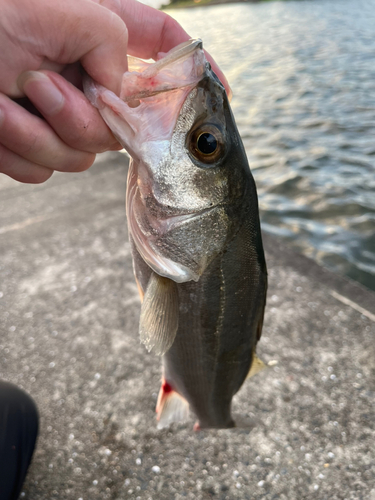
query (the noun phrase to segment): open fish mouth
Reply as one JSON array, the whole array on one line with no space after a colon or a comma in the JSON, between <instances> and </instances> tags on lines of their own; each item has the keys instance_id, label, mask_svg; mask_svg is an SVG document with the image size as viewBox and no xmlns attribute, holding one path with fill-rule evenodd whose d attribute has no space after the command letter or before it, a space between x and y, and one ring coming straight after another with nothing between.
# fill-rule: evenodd
<instances>
[{"instance_id":1,"label":"open fish mouth","mask_svg":"<svg viewBox=\"0 0 375 500\"><path fill-rule=\"evenodd\" d=\"M122 84L120 99L113 93L88 78L84 82L85 93L89 99L100 111L102 116L116 137L133 158L142 158L143 153L142 149L144 144L150 141L168 140L171 138L179 111L186 97L202 78L210 64L205 59L201 40L190 40L167 53L164 57L153 63L148 63L139 59L129 57L129 71L124 74Z\"/></svg>"},{"instance_id":2,"label":"open fish mouth","mask_svg":"<svg viewBox=\"0 0 375 500\"><path fill-rule=\"evenodd\" d=\"M188 71L183 67L183 63L190 58L193 53L198 49L202 49L202 42L199 38L180 45L168 52L166 56L161 58L152 64L144 63L138 59L132 57L128 58L129 68L129 74L122 88L120 96L123 101L129 103L165 92L174 91L190 85L195 82L196 78L200 78L204 70L205 63L196 64ZM171 66L173 66L173 75L168 74Z\"/></svg>"}]
</instances>

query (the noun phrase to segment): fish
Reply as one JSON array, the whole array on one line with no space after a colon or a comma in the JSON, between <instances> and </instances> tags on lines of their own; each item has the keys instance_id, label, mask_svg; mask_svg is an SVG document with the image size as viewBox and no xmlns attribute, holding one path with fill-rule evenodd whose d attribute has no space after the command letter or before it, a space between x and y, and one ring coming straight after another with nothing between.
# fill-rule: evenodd
<instances>
[{"instance_id":1,"label":"fish","mask_svg":"<svg viewBox=\"0 0 375 500\"><path fill-rule=\"evenodd\" d=\"M225 89L206 59L201 39L184 42L151 63L129 57L129 70L123 76L120 97L87 78L84 88L89 99L98 109L106 123L131 157L127 182L126 209L134 272L142 301L139 329L140 338L148 350L162 357L162 382L156 407L158 427L165 427L176 421L186 420L191 412L197 417L195 429L235 427L231 412L232 400L248 376L259 370L262 364L256 355L256 347L261 335L267 291L267 272L262 242L256 186L250 170L245 150L233 116Z\"/></svg>"}]
</instances>

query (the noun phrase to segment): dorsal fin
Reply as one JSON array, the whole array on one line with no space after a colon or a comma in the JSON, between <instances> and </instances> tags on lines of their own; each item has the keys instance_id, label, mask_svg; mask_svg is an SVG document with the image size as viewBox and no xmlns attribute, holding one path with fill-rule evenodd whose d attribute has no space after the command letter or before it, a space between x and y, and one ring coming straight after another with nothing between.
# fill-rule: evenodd
<instances>
[{"instance_id":1,"label":"dorsal fin","mask_svg":"<svg viewBox=\"0 0 375 500\"><path fill-rule=\"evenodd\" d=\"M143 301L141 311L139 329L140 337L141 341L149 351L153 350L155 354L162 355L166 353L172 345L174 341L178 327L179 313L179 306L177 286L175 282L167 278L162 277L153 272L151 275Z\"/></svg>"}]
</instances>

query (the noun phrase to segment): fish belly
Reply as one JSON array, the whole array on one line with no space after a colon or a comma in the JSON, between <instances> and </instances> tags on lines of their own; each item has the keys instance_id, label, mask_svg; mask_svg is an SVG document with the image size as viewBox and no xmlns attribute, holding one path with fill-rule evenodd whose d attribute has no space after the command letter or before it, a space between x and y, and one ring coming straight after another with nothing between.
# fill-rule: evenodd
<instances>
[{"instance_id":1,"label":"fish belly","mask_svg":"<svg viewBox=\"0 0 375 500\"><path fill-rule=\"evenodd\" d=\"M174 344L164 357L164 376L189 403L192 411L197 415L200 427L216 427L223 428L233 426L230 410L233 395L239 390L249 371L260 332L263 317L267 282L263 251L260 239L256 240L247 223L228 246L224 254L215 259L197 283L191 282L178 285L180 308L180 316L179 327Z\"/></svg>"}]
</instances>

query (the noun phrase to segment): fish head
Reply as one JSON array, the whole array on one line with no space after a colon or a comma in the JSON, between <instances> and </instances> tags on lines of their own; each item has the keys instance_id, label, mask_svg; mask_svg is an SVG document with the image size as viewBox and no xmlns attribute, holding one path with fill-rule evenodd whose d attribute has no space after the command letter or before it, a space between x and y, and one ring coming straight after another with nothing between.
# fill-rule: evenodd
<instances>
[{"instance_id":1,"label":"fish head","mask_svg":"<svg viewBox=\"0 0 375 500\"><path fill-rule=\"evenodd\" d=\"M130 71L124 74L120 98L95 84L86 91L91 101L96 104L108 125L132 158L129 170L127 192L127 210L129 230L138 251L147 264L158 274L178 282L197 281L214 258L223 251L228 240L234 233L233 207L239 204L244 194L243 177L248 169L247 159L234 121L223 85L213 72L204 55L201 41L195 40L177 47L155 63L150 64L137 60L130 60Z\"/></svg>"}]
</instances>

